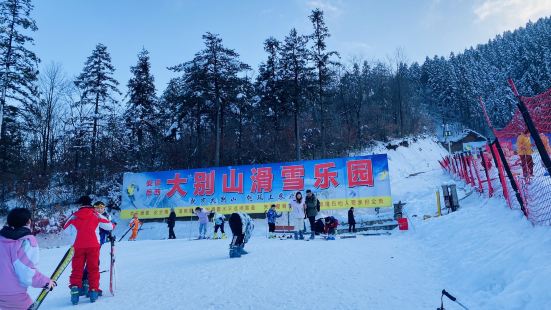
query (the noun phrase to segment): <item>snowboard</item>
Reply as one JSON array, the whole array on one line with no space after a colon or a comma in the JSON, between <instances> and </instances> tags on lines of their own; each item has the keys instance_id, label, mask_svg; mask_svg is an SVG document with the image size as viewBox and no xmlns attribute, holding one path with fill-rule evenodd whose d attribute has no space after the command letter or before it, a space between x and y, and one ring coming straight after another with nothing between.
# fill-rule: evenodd
<instances>
[{"instance_id":1,"label":"snowboard","mask_svg":"<svg viewBox=\"0 0 551 310\"><path fill-rule=\"evenodd\" d=\"M72 245L67 251L57 266L50 278L54 281L57 281L66 268L71 262L74 255L74 249ZM41 292L36 299L34 303L30 306L30 310L37 310L51 290L47 288L43 288Z\"/></svg>"}]
</instances>

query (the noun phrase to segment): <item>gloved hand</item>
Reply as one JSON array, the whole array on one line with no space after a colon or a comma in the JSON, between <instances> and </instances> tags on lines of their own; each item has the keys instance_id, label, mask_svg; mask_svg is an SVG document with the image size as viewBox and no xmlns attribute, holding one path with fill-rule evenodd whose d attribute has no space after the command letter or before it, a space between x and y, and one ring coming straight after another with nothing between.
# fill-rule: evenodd
<instances>
[{"instance_id":1,"label":"gloved hand","mask_svg":"<svg viewBox=\"0 0 551 310\"><path fill-rule=\"evenodd\" d=\"M52 280L50 280L48 284L46 284L44 288L51 290L49 291L53 290L53 288L57 286L57 285L56 281Z\"/></svg>"}]
</instances>

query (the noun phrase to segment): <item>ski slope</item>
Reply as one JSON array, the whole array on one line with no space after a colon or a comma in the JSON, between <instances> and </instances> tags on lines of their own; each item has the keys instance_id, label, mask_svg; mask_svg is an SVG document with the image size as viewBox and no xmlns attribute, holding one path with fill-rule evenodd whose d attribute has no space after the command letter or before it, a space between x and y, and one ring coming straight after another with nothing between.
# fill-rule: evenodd
<instances>
[{"instance_id":1,"label":"ski slope","mask_svg":"<svg viewBox=\"0 0 551 310\"><path fill-rule=\"evenodd\" d=\"M362 236L352 239L302 241L286 240L269 240L265 238L266 227L262 220L257 221L255 234L246 248L251 253L238 259L228 259L228 240L189 240L197 231L196 223L178 222L175 230L178 240L158 240L167 236L166 223L146 223L136 242L117 242L117 291L114 297L108 293L108 273L102 274L101 286L105 293L94 305L82 298L79 309L299 309L434 309L440 305L440 292L444 287L470 309L551 309L551 229L547 227L533 227L519 212L508 209L500 198L486 199L458 184L462 207L458 212L440 217L423 220L423 215L435 215L435 191L440 185L452 181L439 167L437 161L445 151L429 137L389 152L393 200L407 202L405 210L410 220L410 231L395 231L389 236ZM47 298L40 309L76 309L69 303L68 268L59 281L59 286ZM41 249L41 270L49 274L68 247ZM108 250L107 246L102 251L102 270L107 269ZM56 239L67 244L71 231ZM445 302L446 309L461 309L449 301ZM369 151L377 153L387 150L379 146ZM117 235L124 231L124 225L118 225ZM50 239L43 244L53 245L56 240ZM360 216L369 216L368 211L362 210ZM37 295L39 290L31 290L32 295Z\"/></svg>"}]
</instances>

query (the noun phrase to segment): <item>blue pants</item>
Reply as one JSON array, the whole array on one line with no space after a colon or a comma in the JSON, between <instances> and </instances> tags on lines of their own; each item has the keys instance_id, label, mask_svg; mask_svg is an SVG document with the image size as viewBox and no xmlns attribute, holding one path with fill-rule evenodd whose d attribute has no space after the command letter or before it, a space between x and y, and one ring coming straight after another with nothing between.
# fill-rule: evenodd
<instances>
[{"instance_id":1,"label":"blue pants","mask_svg":"<svg viewBox=\"0 0 551 310\"><path fill-rule=\"evenodd\" d=\"M200 223L199 226L199 234L201 237L205 237L207 229L207 224L205 223Z\"/></svg>"}]
</instances>

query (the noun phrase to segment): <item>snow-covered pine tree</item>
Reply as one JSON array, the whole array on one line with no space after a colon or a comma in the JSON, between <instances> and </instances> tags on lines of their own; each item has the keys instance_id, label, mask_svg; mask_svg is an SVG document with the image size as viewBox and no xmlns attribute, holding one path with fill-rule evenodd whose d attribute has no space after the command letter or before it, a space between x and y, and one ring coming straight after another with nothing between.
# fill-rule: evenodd
<instances>
[{"instance_id":1,"label":"snow-covered pine tree","mask_svg":"<svg viewBox=\"0 0 551 310\"><path fill-rule=\"evenodd\" d=\"M2 139L2 132L3 128L4 112L9 102L20 102L36 100L37 90L36 84L38 72L37 66L39 59L34 52L28 49L29 45L33 45L33 39L30 34L38 29L35 22L30 16L33 6L30 0L5 0L0 2L0 142Z\"/></svg>"},{"instance_id":2,"label":"snow-covered pine tree","mask_svg":"<svg viewBox=\"0 0 551 310\"><path fill-rule=\"evenodd\" d=\"M98 43L91 55L88 57L82 72L75 80L75 84L82 92L82 98L78 104L88 106L92 112L89 121L92 125L90 135L91 135L90 150L90 157L89 190L94 191L97 172L97 152L98 138L103 132L99 129L106 123L104 122L112 111L117 100L114 95L121 94L117 87L119 83L112 77L115 69L111 62L111 57L105 45Z\"/></svg>"},{"instance_id":3,"label":"snow-covered pine tree","mask_svg":"<svg viewBox=\"0 0 551 310\"><path fill-rule=\"evenodd\" d=\"M136 165L138 170L143 170L145 163L150 161L153 150L151 147L153 136L157 131L156 120L158 114L157 99L155 90L154 79L151 73L151 66L148 50L142 49L138 55L138 63L130 69L132 76L128 82L127 105L124 115L125 122L127 127L130 132L130 156L136 159Z\"/></svg>"}]
</instances>

